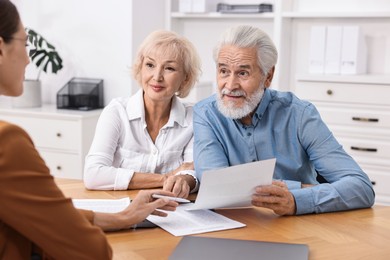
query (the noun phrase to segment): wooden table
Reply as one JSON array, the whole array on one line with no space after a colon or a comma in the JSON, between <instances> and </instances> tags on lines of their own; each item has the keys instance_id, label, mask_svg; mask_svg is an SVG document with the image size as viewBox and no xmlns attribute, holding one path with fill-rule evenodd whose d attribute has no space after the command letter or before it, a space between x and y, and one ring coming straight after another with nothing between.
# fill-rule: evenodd
<instances>
[{"instance_id":1,"label":"wooden table","mask_svg":"<svg viewBox=\"0 0 390 260\"><path fill-rule=\"evenodd\" d=\"M198 236L252 240L307 244L310 250L309 259L315 260L324 259L344 259L368 259L373 260L390 259L390 207L382 206L374 206L374 208L334 213L316 214L282 217L275 215L272 211L258 208L227 210L217 210L217 212L227 217L246 224L247 226L243 228L199 234ZM114 259L167 259L182 237L176 237L160 228L149 228L106 233L114 252ZM80 180L74 180L56 179L57 183L66 196L73 198L90 199L122 198L127 196L134 197L137 191L87 191Z\"/></svg>"}]
</instances>

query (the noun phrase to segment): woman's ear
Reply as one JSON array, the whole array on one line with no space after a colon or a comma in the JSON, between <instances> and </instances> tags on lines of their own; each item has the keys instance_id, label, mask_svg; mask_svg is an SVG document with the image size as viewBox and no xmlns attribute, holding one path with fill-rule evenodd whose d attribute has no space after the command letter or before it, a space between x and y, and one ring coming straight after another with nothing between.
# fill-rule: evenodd
<instances>
[{"instance_id":1,"label":"woman's ear","mask_svg":"<svg viewBox=\"0 0 390 260\"><path fill-rule=\"evenodd\" d=\"M4 49L5 43L3 38L1 36L0 39L0 65L2 64L3 60L4 53Z\"/></svg>"},{"instance_id":2,"label":"woman's ear","mask_svg":"<svg viewBox=\"0 0 390 260\"><path fill-rule=\"evenodd\" d=\"M187 74L181 85L179 89L180 90L185 87L187 87L188 83L189 85L189 80L190 80L188 75Z\"/></svg>"},{"instance_id":3,"label":"woman's ear","mask_svg":"<svg viewBox=\"0 0 390 260\"><path fill-rule=\"evenodd\" d=\"M264 87L266 88L270 87L273 77L275 69L275 66L273 66L268 73L266 77L265 84L264 82Z\"/></svg>"}]
</instances>

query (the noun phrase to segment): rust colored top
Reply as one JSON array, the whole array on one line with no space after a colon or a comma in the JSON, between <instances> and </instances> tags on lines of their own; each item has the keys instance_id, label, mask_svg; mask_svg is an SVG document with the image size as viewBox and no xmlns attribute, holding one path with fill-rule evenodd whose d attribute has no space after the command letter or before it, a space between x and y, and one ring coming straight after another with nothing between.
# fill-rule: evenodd
<instances>
[{"instance_id":1,"label":"rust colored top","mask_svg":"<svg viewBox=\"0 0 390 260\"><path fill-rule=\"evenodd\" d=\"M103 231L98 227L92 225L94 212L75 209L70 199L65 197L55 183L54 179L45 163L34 146L33 142L26 132L19 127L0 120L0 259L30 259L32 252L36 248L43 253L43 259L112 259L112 251Z\"/></svg>"}]
</instances>

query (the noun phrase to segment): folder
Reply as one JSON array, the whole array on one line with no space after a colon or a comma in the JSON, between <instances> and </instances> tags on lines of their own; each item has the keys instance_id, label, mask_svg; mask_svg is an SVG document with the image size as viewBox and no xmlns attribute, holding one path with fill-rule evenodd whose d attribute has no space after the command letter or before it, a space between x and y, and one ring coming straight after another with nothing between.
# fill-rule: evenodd
<instances>
[{"instance_id":1,"label":"folder","mask_svg":"<svg viewBox=\"0 0 390 260\"><path fill-rule=\"evenodd\" d=\"M216 12L218 3L222 1L219 0L193 0L192 3L192 12L201 13L212 12Z\"/></svg>"},{"instance_id":2,"label":"folder","mask_svg":"<svg viewBox=\"0 0 390 260\"><path fill-rule=\"evenodd\" d=\"M340 73L341 61L341 50L342 44L343 30L342 26L328 26L327 29L326 43L325 60L325 74L338 74Z\"/></svg>"},{"instance_id":3,"label":"folder","mask_svg":"<svg viewBox=\"0 0 390 260\"><path fill-rule=\"evenodd\" d=\"M184 13L188 13L192 12L192 0L179 0L179 2L178 11Z\"/></svg>"},{"instance_id":4,"label":"folder","mask_svg":"<svg viewBox=\"0 0 390 260\"><path fill-rule=\"evenodd\" d=\"M366 73L367 52L366 47L365 39L359 27L360 26L344 26L343 29L342 50L341 63L341 74L362 74Z\"/></svg>"},{"instance_id":5,"label":"folder","mask_svg":"<svg viewBox=\"0 0 390 260\"><path fill-rule=\"evenodd\" d=\"M324 74L325 56L326 33L326 26L311 26L310 42L309 65L309 72L315 74Z\"/></svg>"}]
</instances>

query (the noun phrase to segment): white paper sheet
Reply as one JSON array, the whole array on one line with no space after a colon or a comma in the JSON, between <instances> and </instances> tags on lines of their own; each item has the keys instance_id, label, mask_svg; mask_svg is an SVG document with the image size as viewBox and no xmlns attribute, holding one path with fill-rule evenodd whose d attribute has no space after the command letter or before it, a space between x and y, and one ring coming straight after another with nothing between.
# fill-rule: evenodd
<instances>
[{"instance_id":1,"label":"white paper sheet","mask_svg":"<svg viewBox=\"0 0 390 260\"><path fill-rule=\"evenodd\" d=\"M73 199L72 201L74 206L79 209L91 210L96 212L113 213L119 212L123 210L127 207L128 207L130 203L130 198L128 197L124 197L126 198L118 199Z\"/></svg>"},{"instance_id":2,"label":"white paper sheet","mask_svg":"<svg viewBox=\"0 0 390 260\"><path fill-rule=\"evenodd\" d=\"M191 211L185 210L189 207L193 205L192 203L189 204L182 204L178 206L174 212L167 211L168 215L167 217L161 217L150 215L147 219L165 230L175 236L180 236L223 230L243 227L247 225L233 220L214 212L210 210L197 210Z\"/></svg>"},{"instance_id":3,"label":"white paper sheet","mask_svg":"<svg viewBox=\"0 0 390 260\"><path fill-rule=\"evenodd\" d=\"M206 171L203 174L199 191L195 203L187 210L224 208L249 207L251 206L251 197L254 192L254 187L261 185L268 185L272 183L272 176L273 176L276 159L271 159L253 162L229 167L221 169Z\"/></svg>"}]
</instances>

